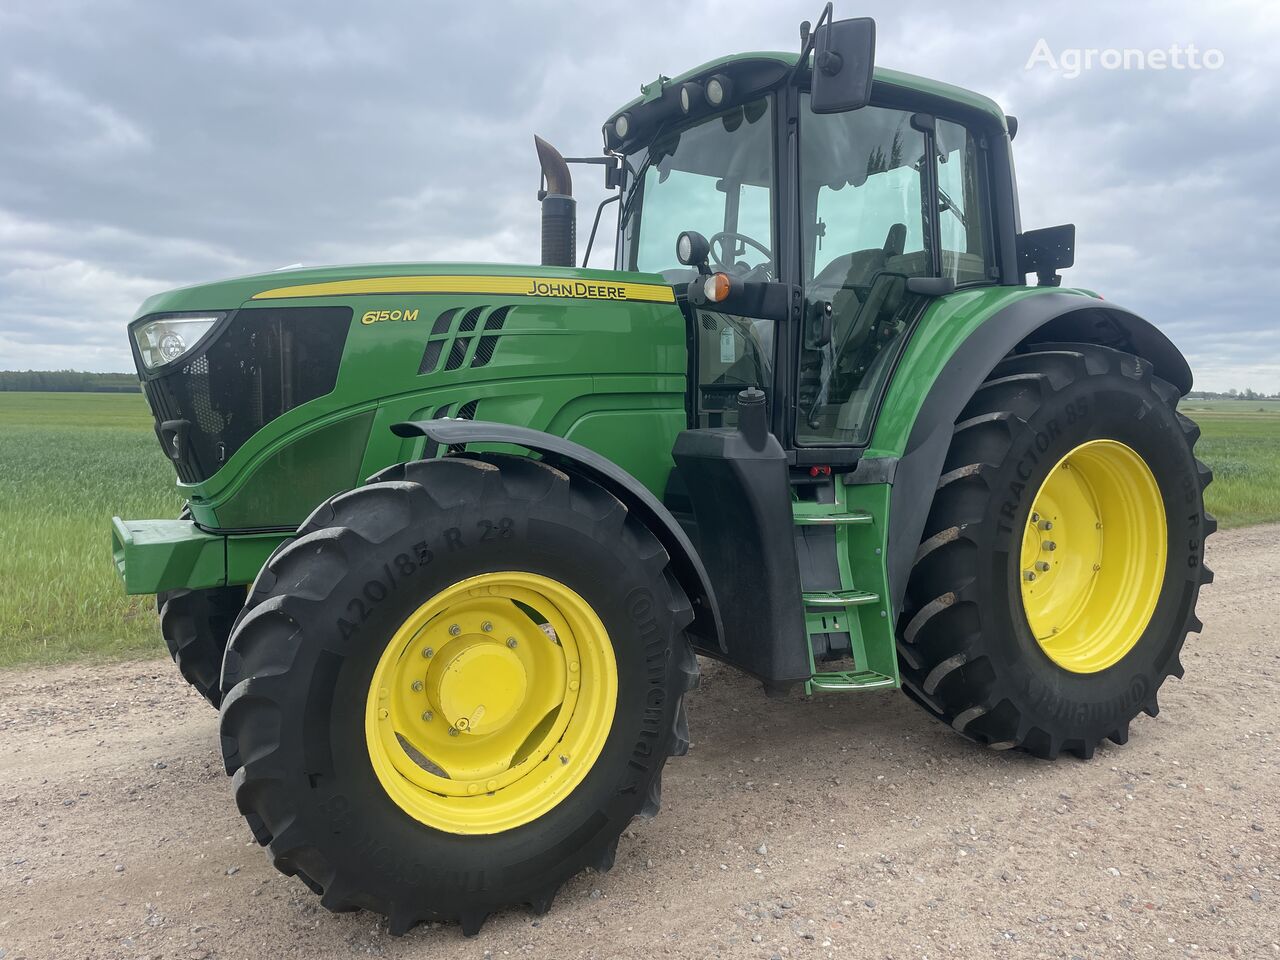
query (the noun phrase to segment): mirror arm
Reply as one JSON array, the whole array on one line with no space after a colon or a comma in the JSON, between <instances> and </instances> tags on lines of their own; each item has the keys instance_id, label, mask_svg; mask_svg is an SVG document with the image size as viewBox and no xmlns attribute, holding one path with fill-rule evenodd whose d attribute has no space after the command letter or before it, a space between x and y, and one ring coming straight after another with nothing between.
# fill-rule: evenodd
<instances>
[{"instance_id":1,"label":"mirror arm","mask_svg":"<svg viewBox=\"0 0 1280 960\"><path fill-rule=\"evenodd\" d=\"M604 208L607 204L620 201L621 194L617 193L602 200L598 206L584 254L584 258L582 264L583 268L587 267L592 249L594 241Z\"/></svg>"},{"instance_id":2,"label":"mirror arm","mask_svg":"<svg viewBox=\"0 0 1280 960\"><path fill-rule=\"evenodd\" d=\"M802 44L800 54L788 77L787 83L793 83L801 70L807 68L808 58L814 47L818 30L822 27L824 22L830 23L833 13L833 2L827 2L814 27L806 31L808 20L802 24Z\"/></svg>"}]
</instances>

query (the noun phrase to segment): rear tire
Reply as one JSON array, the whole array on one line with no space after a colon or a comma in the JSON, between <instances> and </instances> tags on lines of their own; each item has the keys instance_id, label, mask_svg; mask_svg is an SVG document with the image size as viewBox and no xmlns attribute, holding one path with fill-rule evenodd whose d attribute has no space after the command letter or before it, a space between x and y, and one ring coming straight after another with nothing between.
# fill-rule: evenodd
<instances>
[{"instance_id":1,"label":"rear tire","mask_svg":"<svg viewBox=\"0 0 1280 960\"><path fill-rule=\"evenodd\" d=\"M1157 692L1168 676L1183 676L1179 653L1188 632L1202 629L1194 611L1200 586L1212 580L1203 562L1203 541L1217 526L1204 510L1202 493L1212 474L1192 453L1199 429L1175 410L1179 391L1153 375L1151 363L1134 356L1089 344L1039 345L1001 361L960 415L911 575L897 637L904 692L931 713L969 738L996 749L1019 748L1049 760L1065 750L1087 759L1104 737L1122 745L1138 712L1158 713ZM1059 554L1037 554L1031 507L1051 473L1100 439L1147 469L1153 480L1146 552L1151 613L1109 651L1072 658L1054 650L1055 637L1033 634L1036 604L1025 596L1036 569L1055 570ZM1124 512L1136 488L1119 481L1113 511ZM1121 590L1115 616L1142 595ZM1096 603L1096 588L1085 586L1081 603ZM1105 529L1089 517L1088 534ZM1029 565L1025 537L1036 562ZM1087 564L1077 580L1088 582Z\"/></svg>"},{"instance_id":2,"label":"rear tire","mask_svg":"<svg viewBox=\"0 0 1280 960\"><path fill-rule=\"evenodd\" d=\"M469 936L497 909L523 903L545 912L562 883L586 867L609 869L620 834L634 816L657 813L663 764L689 746L682 695L696 683L697 663L683 631L693 614L661 544L616 498L594 484L524 457L478 455L416 462L387 469L369 483L322 504L260 572L226 655L221 729L226 770L233 778L237 804L278 869L303 880L331 911L367 908L388 916L393 935L426 920L457 920ZM414 680L412 697L433 697L421 719L430 731L445 712L431 670L452 640L497 659L506 653L486 644L506 629L481 634L453 609L412 633L414 647L396 655L394 644L414 618L463 583L519 570L572 589L605 627L616 669L616 706L598 754L583 777L518 825L479 832L463 812L454 826L405 802L374 745L384 701L395 719L397 689L410 686L399 674L388 694L382 679L388 661L427 670L425 687ZM507 772L567 762L568 735L545 761L515 761ZM472 792L478 802L505 803L503 783L482 784ZM491 703L491 673L466 681ZM468 741L452 728L443 748ZM590 685L583 660L582 690Z\"/></svg>"}]
</instances>

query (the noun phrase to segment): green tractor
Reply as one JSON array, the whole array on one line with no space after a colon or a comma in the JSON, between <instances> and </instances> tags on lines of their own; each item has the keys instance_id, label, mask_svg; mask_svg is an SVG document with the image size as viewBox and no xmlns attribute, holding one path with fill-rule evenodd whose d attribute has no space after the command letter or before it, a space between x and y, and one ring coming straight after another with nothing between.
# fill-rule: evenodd
<instances>
[{"instance_id":1,"label":"green tractor","mask_svg":"<svg viewBox=\"0 0 1280 960\"><path fill-rule=\"evenodd\" d=\"M523 903L545 912L561 884L586 867L607 870L629 821L658 813L663 764L689 746L684 697L697 684L699 654L744 670L773 694L897 689L974 743L1051 759L1066 751L1087 759L1104 738L1123 745L1138 712L1154 715L1208 580L1202 545L1216 525L1202 505L1209 472L1192 453L1199 430L1175 408L1193 384L1187 361L1151 323L1087 290L1061 288L1058 270L1073 264L1074 227L1021 230L1010 146L1018 126L991 99L945 84L873 66L874 23L831 19L829 4L814 29L802 24L800 53L737 54L650 84L605 122L603 155L569 161L541 140L542 264L393 264L289 270L165 292L144 302L128 333L159 437L190 506L181 519L114 520L114 557L129 594L158 594L163 634L184 677L220 709L222 749L238 807L280 871L301 878L332 911L364 908L385 914L396 935L425 920L456 920L472 935L492 911ZM577 268L572 163L602 168L610 202L618 204L613 270Z\"/></svg>"}]
</instances>

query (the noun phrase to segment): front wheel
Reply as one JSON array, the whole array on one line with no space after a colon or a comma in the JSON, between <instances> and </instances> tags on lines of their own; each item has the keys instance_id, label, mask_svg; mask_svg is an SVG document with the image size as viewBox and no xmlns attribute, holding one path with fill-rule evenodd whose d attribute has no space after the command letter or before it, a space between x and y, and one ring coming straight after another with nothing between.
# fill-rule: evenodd
<instances>
[{"instance_id":1,"label":"front wheel","mask_svg":"<svg viewBox=\"0 0 1280 960\"><path fill-rule=\"evenodd\" d=\"M162 636L170 655L183 678L207 701L216 709L220 704L222 695L220 680L223 657L234 623L245 601L246 589L242 585L201 589L178 588L158 594L156 599Z\"/></svg>"},{"instance_id":2,"label":"front wheel","mask_svg":"<svg viewBox=\"0 0 1280 960\"><path fill-rule=\"evenodd\" d=\"M260 574L227 653L222 728L224 755L240 809L280 870L301 877L333 911L365 907L387 915L394 934L425 920L458 920L469 935L496 909L523 902L545 911L560 884L586 866L608 869L621 833L633 816L657 813L662 764L688 747L682 696L696 681L696 660L683 632L693 615L660 543L616 498L598 486L531 459L493 455L424 461L396 467L321 506Z\"/></svg>"},{"instance_id":3,"label":"front wheel","mask_svg":"<svg viewBox=\"0 0 1280 960\"><path fill-rule=\"evenodd\" d=\"M1131 355L1089 344L1041 345L1003 360L974 395L959 418L910 579L898 646L905 692L960 733L996 749L1018 747L1050 759L1065 749L1087 759L1103 737L1122 744L1137 713L1157 714L1157 692L1168 676L1183 676L1179 653L1188 632L1202 628L1194 612L1200 587L1212 578L1203 561L1203 541L1217 526L1204 510L1202 493L1212 474L1193 455L1199 428L1176 411L1178 390L1153 375L1151 363Z\"/></svg>"}]
</instances>

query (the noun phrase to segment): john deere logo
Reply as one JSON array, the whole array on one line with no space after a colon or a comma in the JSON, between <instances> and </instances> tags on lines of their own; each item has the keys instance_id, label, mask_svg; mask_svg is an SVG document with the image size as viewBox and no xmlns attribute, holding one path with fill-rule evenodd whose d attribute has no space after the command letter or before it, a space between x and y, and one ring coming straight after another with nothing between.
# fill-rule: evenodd
<instances>
[{"instance_id":1,"label":"john deere logo","mask_svg":"<svg viewBox=\"0 0 1280 960\"><path fill-rule=\"evenodd\" d=\"M544 280L534 279L525 295L532 296L623 300L627 299L626 287L620 285L603 284L578 281Z\"/></svg>"}]
</instances>

